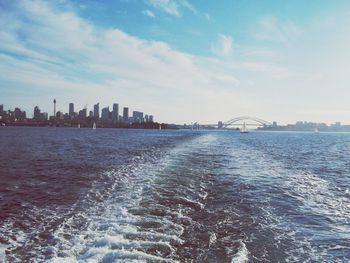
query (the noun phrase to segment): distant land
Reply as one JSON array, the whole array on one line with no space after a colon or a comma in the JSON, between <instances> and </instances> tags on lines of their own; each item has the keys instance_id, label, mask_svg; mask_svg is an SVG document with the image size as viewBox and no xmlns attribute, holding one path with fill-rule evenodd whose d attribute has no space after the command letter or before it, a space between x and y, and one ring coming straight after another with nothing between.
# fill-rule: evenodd
<instances>
[{"instance_id":1,"label":"distant land","mask_svg":"<svg viewBox=\"0 0 350 263\"><path fill-rule=\"evenodd\" d=\"M123 128L146 129L174 129L176 126L163 123L154 122L154 116L146 114L140 111L133 111L131 116L129 116L129 108L124 106L122 115L119 115L119 104L114 102L112 110L111 112L108 106L103 108L100 112L100 107L99 103L95 104L92 110L88 112L87 108L83 108L77 112L74 111L74 102L67 105L69 109L68 114L61 111L56 111L56 98L53 101L53 115L49 116L47 112L42 112L38 105L33 108L33 118L28 118L26 112L17 107L13 110L5 110L3 104L0 104L0 126L19 126L42 127L69 127L90 128L94 127L99 128Z\"/></svg>"}]
</instances>

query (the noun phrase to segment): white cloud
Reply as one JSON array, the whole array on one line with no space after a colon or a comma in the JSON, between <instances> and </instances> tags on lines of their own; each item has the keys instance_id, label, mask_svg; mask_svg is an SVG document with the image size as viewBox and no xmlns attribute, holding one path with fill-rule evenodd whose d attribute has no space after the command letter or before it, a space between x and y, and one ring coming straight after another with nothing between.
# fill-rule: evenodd
<instances>
[{"instance_id":1,"label":"white cloud","mask_svg":"<svg viewBox=\"0 0 350 263\"><path fill-rule=\"evenodd\" d=\"M148 0L149 4L150 4L155 8L174 16L180 16L181 14L179 8L179 6L177 2L172 0Z\"/></svg>"},{"instance_id":2,"label":"white cloud","mask_svg":"<svg viewBox=\"0 0 350 263\"><path fill-rule=\"evenodd\" d=\"M176 50L164 42L148 40L130 35L117 28L101 28L71 12L59 10L50 2L24 0L12 11L0 17L0 25L9 25L0 28L0 83L7 83L0 87L0 92L4 87L19 94L31 94L25 99L37 103L45 109L50 109L53 95L65 107L72 101L77 103L76 108L82 107L86 104L91 107L94 103L99 102L103 105L110 105L114 102L119 102L121 106L130 106L132 110L141 110L156 115L157 120L178 123L195 121L215 123L218 119L225 120L237 115L260 115L269 120L265 113L274 102L267 101L275 93L281 98L295 87L288 87L288 82L283 80L290 78L294 73L285 64L277 65L269 63L269 56L274 54L267 49L251 49L248 62L246 56L243 60L231 59L235 47L232 37L221 34L211 49L217 56L209 57L197 56ZM41 97L46 96L47 103ZM236 53L246 49L240 48Z\"/></svg>"},{"instance_id":3,"label":"white cloud","mask_svg":"<svg viewBox=\"0 0 350 263\"><path fill-rule=\"evenodd\" d=\"M254 38L262 40L275 41L281 42L288 43L295 40L303 34L303 29L292 21L279 21L276 17L272 16L264 16L259 20L257 32L253 34Z\"/></svg>"},{"instance_id":4,"label":"white cloud","mask_svg":"<svg viewBox=\"0 0 350 263\"><path fill-rule=\"evenodd\" d=\"M192 13L197 14L197 9L191 4L186 0L178 0L179 5L191 11Z\"/></svg>"},{"instance_id":5,"label":"white cloud","mask_svg":"<svg viewBox=\"0 0 350 263\"><path fill-rule=\"evenodd\" d=\"M207 13L203 13L204 18L209 22L213 22L213 20L211 16Z\"/></svg>"},{"instance_id":6,"label":"white cloud","mask_svg":"<svg viewBox=\"0 0 350 263\"><path fill-rule=\"evenodd\" d=\"M235 103L235 110L254 104L249 99L234 89L241 83L230 68L227 68L223 62L216 60L216 68L210 67L207 59L174 50L166 42L151 41L132 36L118 29L104 29L95 26L71 12L59 11L46 2L25 0L17 7L13 16L1 16L0 23L11 25L0 30L0 48L1 52L0 67L1 73L0 82L7 83L12 90L36 90L27 101L36 101L39 94L49 94L46 102L39 102L44 109L50 109L51 96L55 96L62 106L72 101L81 102L75 106L91 105L99 101L103 106L115 102L155 114L159 120L176 122L207 121L216 122L218 118L225 118L225 112L232 112L232 106L220 104L230 97L240 98L239 102ZM223 38L229 42L228 48L225 44L221 53L228 54L232 48L232 38ZM193 103L200 109L205 105L211 105L206 111L193 111ZM208 109L221 108L219 112Z\"/></svg>"},{"instance_id":7,"label":"white cloud","mask_svg":"<svg viewBox=\"0 0 350 263\"><path fill-rule=\"evenodd\" d=\"M155 15L152 11L148 10L143 10L142 13L143 14L150 17L154 18L155 16Z\"/></svg>"},{"instance_id":8,"label":"white cloud","mask_svg":"<svg viewBox=\"0 0 350 263\"><path fill-rule=\"evenodd\" d=\"M219 35L218 39L211 47L211 51L215 54L222 57L228 57L232 55L233 51L233 40L231 36L224 35L220 34L222 35Z\"/></svg>"},{"instance_id":9,"label":"white cloud","mask_svg":"<svg viewBox=\"0 0 350 263\"><path fill-rule=\"evenodd\" d=\"M161 11L174 16L180 17L182 14L181 9L184 8L194 13L197 13L195 7L186 0L147 0L148 3L155 8Z\"/></svg>"},{"instance_id":10,"label":"white cloud","mask_svg":"<svg viewBox=\"0 0 350 263\"><path fill-rule=\"evenodd\" d=\"M276 51L268 49L258 48L244 48L243 53L244 56L249 57L267 58L278 58L279 56L279 55Z\"/></svg>"}]
</instances>

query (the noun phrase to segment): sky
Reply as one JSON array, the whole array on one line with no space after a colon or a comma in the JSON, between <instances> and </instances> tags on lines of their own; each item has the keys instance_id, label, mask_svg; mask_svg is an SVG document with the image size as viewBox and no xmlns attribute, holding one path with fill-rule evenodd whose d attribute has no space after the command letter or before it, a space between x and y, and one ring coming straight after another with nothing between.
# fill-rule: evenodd
<instances>
[{"instance_id":1,"label":"sky","mask_svg":"<svg viewBox=\"0 0 350 263\"><path fill-rule=\"evenodd\" d=\"M306 0L283 1L275 0L192 0L59 0L55 1L35 0L0 0L0 103L7 109L18 107L27 111L27 116L32 116L34 106L38 105L42 110L53 114L52 100L56 97L58 110L68 112L68 104L74 101L76 111L84 107L91 110L98 101L101 107L110 106L114 103L153 115L156 121L178 124L196 122L208 124L248 115L283 124L296 122L300 120L331 123L337 121L350 125L350 1Z\"/></svg>"}]
</instances>

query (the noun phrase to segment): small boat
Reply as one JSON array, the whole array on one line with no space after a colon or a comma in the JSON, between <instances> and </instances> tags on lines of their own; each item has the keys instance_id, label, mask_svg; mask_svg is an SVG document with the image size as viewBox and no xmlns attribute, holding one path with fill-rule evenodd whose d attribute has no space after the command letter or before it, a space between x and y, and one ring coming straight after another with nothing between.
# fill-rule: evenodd
<instances>
[{"instance_id":1,"label":"small boat","mask_svg":"<svg viewBox=\"0 0 350 263\"><path fill-rule=\"evenodd\" d=\"M94 121L92 129L94 129L95 131L96 127L96 123Z\"/></svg>"},{"instance_id":2,"label":"small boat","mask_svg":"<svg viewBox=\"0 0 350 263\"><path fill-rule=\"evenodd\" d=\"M162 127L160 123L159 126L159 130L162 130Z\"/></svg>"},{"instance_id":3,"label":"small boat","mask_svg":"<svg viewBox=\"0 0 350 263\"><path fill-rule=\"evenodd\" d=\"M316 127L314 131L314 133L319 133L319 131L317 127Z\"/></svg>"},{"instance_id":4,"label":"small boat","mask_svg":"<svg viewBox=\"0 0 350 263\"><path fill-rule=\"evenodd\" d=\"M242 133L248 133L248 130L247 130L245 122L244 121L242 129L239 131Z\"/></svg>"},{"instance_id":5,"label":"small boat","mask_svg":"<svg viewBox=\"0 0 350 263\"><path fill-rule=\"evenodd\" d=\"M80 128L80 123L79 123L77 128Z\"/></svg>"}]
</instances>

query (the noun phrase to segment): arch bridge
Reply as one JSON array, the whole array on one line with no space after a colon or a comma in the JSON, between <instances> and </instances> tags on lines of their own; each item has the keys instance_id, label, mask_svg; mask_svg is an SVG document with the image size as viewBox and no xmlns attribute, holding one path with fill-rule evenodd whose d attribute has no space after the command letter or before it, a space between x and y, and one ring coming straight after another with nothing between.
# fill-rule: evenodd
<instances>
[{"instance_id":1,"label":"arch bridge","mask_svg":"<svg viewBox=\"0 0 350 263\"><path fill-rule=\"evenodd\" d=\"M260 126L272 126L272 123L259 118L247 116L240 116L242 117L238 117L234 118L222 123L222 128L227 128L237 126L242 126L242 125L259 127Z\"/></svg>"}]
</instances>

